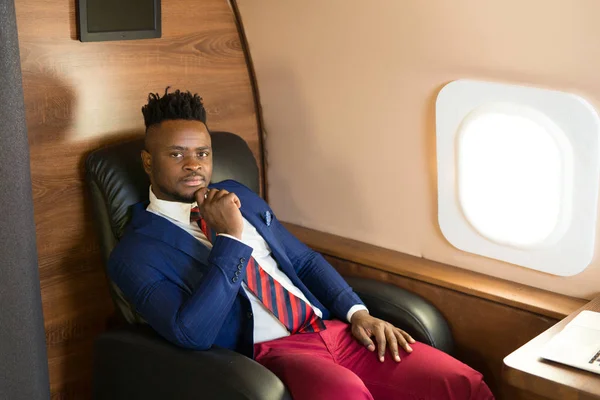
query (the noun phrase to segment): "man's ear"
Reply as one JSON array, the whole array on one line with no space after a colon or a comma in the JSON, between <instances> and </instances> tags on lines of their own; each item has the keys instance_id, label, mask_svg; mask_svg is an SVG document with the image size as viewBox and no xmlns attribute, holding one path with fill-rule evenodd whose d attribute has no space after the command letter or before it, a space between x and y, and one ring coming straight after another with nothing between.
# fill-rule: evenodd
<instances>
[{"instance_id":1,"label":"man's ear","mask_svg":"<svg viewBox=\"0 0 600 400\"><path fill-rule=\"evenodd\" d=\"M150 175L152 170L152 157L150 153L146 150L145 149L141 151L141 156L144 169L147 174Z\"/></svg>"}]
</instances>

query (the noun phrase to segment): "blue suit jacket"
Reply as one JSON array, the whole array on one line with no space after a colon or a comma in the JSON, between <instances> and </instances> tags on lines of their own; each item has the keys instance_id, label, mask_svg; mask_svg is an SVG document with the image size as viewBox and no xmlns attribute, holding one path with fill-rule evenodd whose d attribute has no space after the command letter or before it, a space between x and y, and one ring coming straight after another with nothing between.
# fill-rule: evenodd
<instances>
[{"instance_id":1,"label":"blue suit jacket","mask_svg":"<svg viewBox=\"0 0 600 400\"><path fill-rule=\"evenodd\" d=\"M146 210L147 203L133 206L132 219L123 237L112 253L108 265L108 274L145 320L161 335L175 344L192 349L207 349L216 344L253 357L253 318L250 303L241 285L242 281L234 275L239 269L244 270L253 248L233 239L218 235L210 251L191 235L169 221ZM363 303L342 278L324 258L304 245L281 225L266 202L249 189L234 181L225 181L210 187L229 190L240 198L242 215L256 228L268 244L279 267L316 307L322 310L324 319L336 318L344 320L351 306Z\"/></svg>"}]
</instances>

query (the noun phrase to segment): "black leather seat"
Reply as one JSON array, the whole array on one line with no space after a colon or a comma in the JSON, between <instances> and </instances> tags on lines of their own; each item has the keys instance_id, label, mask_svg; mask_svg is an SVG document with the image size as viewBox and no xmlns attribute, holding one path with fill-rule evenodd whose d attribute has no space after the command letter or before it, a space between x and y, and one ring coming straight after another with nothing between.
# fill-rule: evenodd
<instances>
[{"instance_id":1,"label":"black leather seat","mask_svg":"<svg viewBox=\"0 0 600 400\"><path fill-rule=\"evenodd\" d=\"M216 348L206 351L192 351L179 348L158 336L129 305L116 285L110 283L111 295L120 314L127 323L126 327L104 333L96 341L94 358L94 399L253 399L269 400L292 399L284 386L276 376L256 362L230 350ZM102 251L105 262L121 236L128 221L129 206L148 199L149 180L142 167L140 153L143 147L143 139L100 148L86 158L86 178L91 192L94 212L99 228ZM416 339L449 353L452 352L453 340L447 323L437 309L420 297L394 286L367 279L347 278L348 282L365 302L373 315L385 319L406 330ZM212 132L214 162L213 181L218 182L225 179L235 179L257 192L259 188L258 168L255 160L246 143L239 136L226 132Z\"/></svg>"}]
</instances>

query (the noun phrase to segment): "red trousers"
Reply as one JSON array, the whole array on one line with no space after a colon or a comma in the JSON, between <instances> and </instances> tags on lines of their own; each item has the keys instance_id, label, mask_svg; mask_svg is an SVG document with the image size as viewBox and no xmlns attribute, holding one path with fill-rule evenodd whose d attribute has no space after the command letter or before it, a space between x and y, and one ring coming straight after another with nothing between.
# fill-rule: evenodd
<instances>
[{"instance_id":1,"label":"red trousers","mask_svg":"<svg viewBox=\"0 0 600 400\"><path fill-rule=\"evenodd\" d=\"M448 355L425 344L417 343L412 344L413 352L409 354L401 350L401 363L395 363L388 350L384 363L379 362L376 353L370 352L353 338L349 325L340 321L325 321L327 329L318 333L297 334L255 345L255 359L278 376L288 388L294 400L314 400L325 399L342 400L367 399L374 400L494 400L493 395L483 380L481 374Z\"/></svg>"}]
</instances>

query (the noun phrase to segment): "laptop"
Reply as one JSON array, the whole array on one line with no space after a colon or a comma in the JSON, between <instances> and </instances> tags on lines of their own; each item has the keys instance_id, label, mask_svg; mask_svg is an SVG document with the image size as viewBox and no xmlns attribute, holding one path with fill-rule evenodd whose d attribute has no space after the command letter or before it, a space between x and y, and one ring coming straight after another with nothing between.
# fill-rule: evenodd
<instances>
[{"instance_id":1,"label":"laptop","mask_svg":"<svg viewBox=\"0 0 600 400\"><path fill-rule=\"evenodd\" d=\"M557 334L543 346L541 356L542 358L600 374L600 313L586 310L581 312L571 321Z\"/></svg>"}]
</instances>

